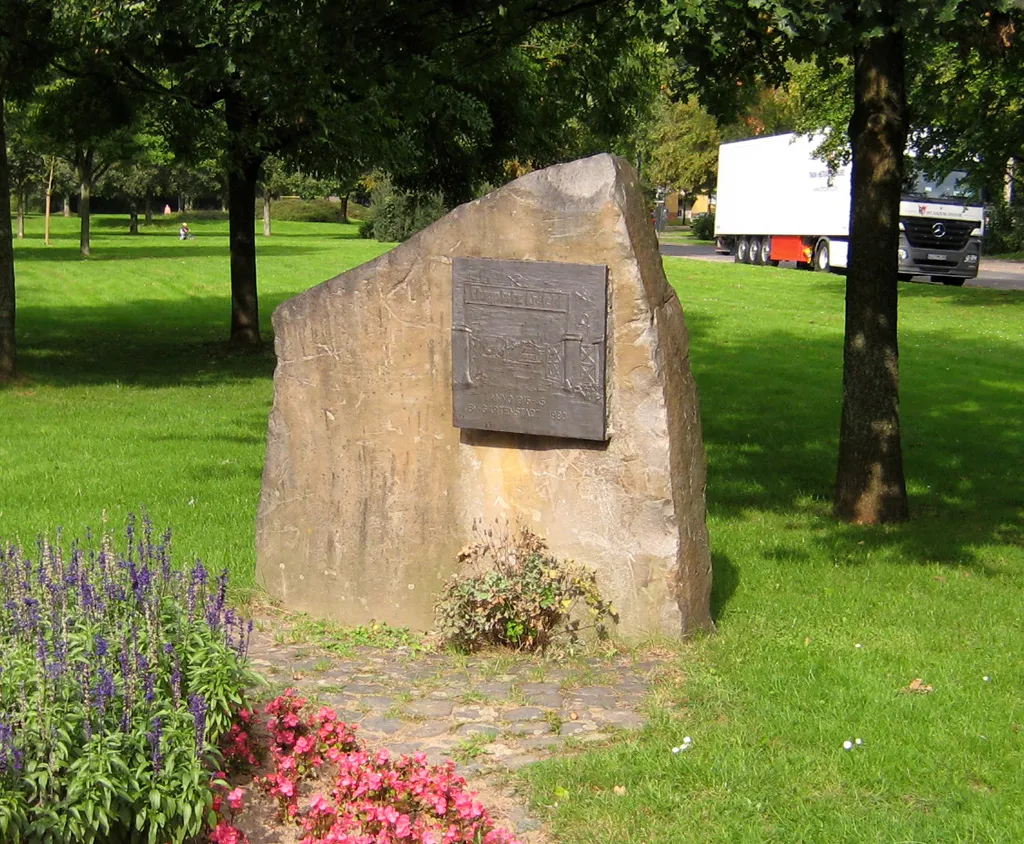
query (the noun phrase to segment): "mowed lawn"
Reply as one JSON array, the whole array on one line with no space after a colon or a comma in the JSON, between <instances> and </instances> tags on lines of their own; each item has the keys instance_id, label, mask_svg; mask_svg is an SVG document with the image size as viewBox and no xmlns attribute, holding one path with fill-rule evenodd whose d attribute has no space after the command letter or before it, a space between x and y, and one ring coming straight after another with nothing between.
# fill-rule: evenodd
<instances>
[{"instance_id":1,"label":"mowed lawn","mask_svg":"<svg viewBox=\"0 0 1024 844\"><path fill-rule=\"evenodd\" d=\"M127 217L97 217L93 220L92 258L79 257L77 219L56 218L54 245L43 246L41 217L29 218L26 240L16 242L19 360L24 382L0 392L0 536L34 544L37 532L63 527L66 536L82 536L88 525L98 532L105 509L112 529L123 530L126 514L146 508L157 526L172 525L179 562L198 556L211 568L229 568L237 590L254 585L254 530L274 364L270 318L274 307L286 298L380 254L389 247L357 238L357 225L275 223L271 238L258 237L258 280L265 353L255 356L231 354L224 346L229 333L230 299L227 221L192 220L195 241L177 240L178 221L160 219L137 236L128 235Z\"/></svg>"},{"instance_id":2,"label":"mowed lawn","mask_svg":"<svg viewBox=\"0 0 1024 844\"><path fill-rule=\"evenodd\" d=\"M661 683L648 728L613 745L527 770L535 800L547 808L559 842L850 841L1024 841L1024 482L1024 294L912 284L900 286L903 443L914 520L878 530L837 525L828 517L840 410L843 278L803 272L666 259L666 268L686 310L709 460L708 502L715 575L714 608L719 634L684 645L677 660L685 681ZM77 258L77 230L61 219L56 246L41 245L41 220L30 219L29 239L17 244L22 383L0 391L0 535L31 543L40 529L80 535L106 508L112 528L122 529L126 512L146 506L157 525L173 524L179 557L229 567L238 588L253 586L253 536L274 356L234 356L223 350L229 315L226 222L196 222L197 241L178 243L175 224L130 238L125 219L98 219L92 259ZM262 321L269 341L269 315L279 301L382 252L386 246L355 239L355 227L277 224L273 238L258 238ZM901 692L917 677L931 692ZM857 737L865 744L847 753L841 744ZM689 734L692 750L671 753Z\"/></svg>"},{"instance_id":3,"label":"mowed lawn","mask_svg":"<svg viewBox=\"0 0 1024 844\"><path fill-rule=\"evenodd\" d=\"M691 356L701 390L703 430L709 459L708 500L718 635L685 646L677 664L687 681L665 686L650 729L606 749L530 770L535 799L551 811L559 842L1024 842L1024 299L1024 294L909 284L899 286L903 444L913 518L907 525L874 529L839 526L828 517L840 416L844 278L799 271L712 264L669 258L665 267L684 305L691 334ZM917 677L930 691L905 691ZM673 754L688 734L693 749ZM842 743L860 738L864 744L846 752Z\"/></svg>"}]
</instances>

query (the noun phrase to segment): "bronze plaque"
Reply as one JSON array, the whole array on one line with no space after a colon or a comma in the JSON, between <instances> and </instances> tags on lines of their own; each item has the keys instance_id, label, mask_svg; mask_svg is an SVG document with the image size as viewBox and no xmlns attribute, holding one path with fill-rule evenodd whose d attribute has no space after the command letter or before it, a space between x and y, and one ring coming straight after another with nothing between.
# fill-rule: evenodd
<instances>
[{"instance_id":1,"label":"bronze plaque","mask_svg":"<svg viewBox=\"0 0 1024 844\"><path fill-rule=\"evenodd\" d=\"M607 266L468 258L454 258L453 267L452 353L453 357L453 419L457 427L593 440L606 440L605 370Z\"/></svg>"}]
</instances>

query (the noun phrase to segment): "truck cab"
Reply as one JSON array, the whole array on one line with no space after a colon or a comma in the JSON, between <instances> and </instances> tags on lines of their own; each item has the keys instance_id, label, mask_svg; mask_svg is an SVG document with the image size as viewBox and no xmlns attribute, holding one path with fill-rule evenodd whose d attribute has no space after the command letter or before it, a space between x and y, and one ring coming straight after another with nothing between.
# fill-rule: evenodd
<instances>
[{"instance_id":1,"label":"truck cab","mask_svg":"<svg viewBox=\"0 0 1024 844\"><path fill-rule=\"evenodd\" d=\"M965 184L967 173L955 170L941 181L919 175L901 199L900 218L899 272L902 280L918 274L931 276L932 280L956 286L977 275L984 232L984 211L976 196Z\"/></svg>"}]
</instances>

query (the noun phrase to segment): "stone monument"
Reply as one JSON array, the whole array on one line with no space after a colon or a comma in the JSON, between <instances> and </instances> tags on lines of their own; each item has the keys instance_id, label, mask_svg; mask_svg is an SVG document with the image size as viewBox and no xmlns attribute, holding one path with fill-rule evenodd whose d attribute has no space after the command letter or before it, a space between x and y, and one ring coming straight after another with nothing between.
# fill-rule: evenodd
<instances>
[{"instance_id":1,"label":"stone monument","mask_svg":"<svg viewBox=\"0 0 1024 844\"><path fill-rule=\"evenodd\" d=\"M472 537L473 520L522 522L545 540L554 556L574 559L596 570L600 587L620 612L619 633L630 637L653 632L679 635L713 627L709 609L711 566L705 515L705 463L696 386L690 370L686 325L678 299L667 283L634 172L622 159L603 155L530 173L481 199L465 204L394 250L284 302L273 315L278 360L257 529L258 578L285 606L355 625L372 620L429 630L439 586L455 571L457 553Z\"/></svg>"}]
</instances>

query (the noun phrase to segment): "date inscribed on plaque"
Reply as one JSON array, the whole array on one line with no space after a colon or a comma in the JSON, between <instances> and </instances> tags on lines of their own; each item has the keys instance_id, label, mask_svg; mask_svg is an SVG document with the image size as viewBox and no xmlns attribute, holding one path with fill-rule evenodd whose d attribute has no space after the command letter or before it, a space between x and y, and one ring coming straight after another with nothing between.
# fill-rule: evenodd
<instances>
[{"instance_id":1,"label":"date inscribed on plaque","mask_svg":"<svg viewBox=\"0 0 1024 844\"><path fill-rule=\"evenodd\" d=\"M456 427L594 440L606 440L605 360L607 281L607 266L455 257L453 264L452 360L453 364L453 420Z\"/></svg>"}]
</instances>

